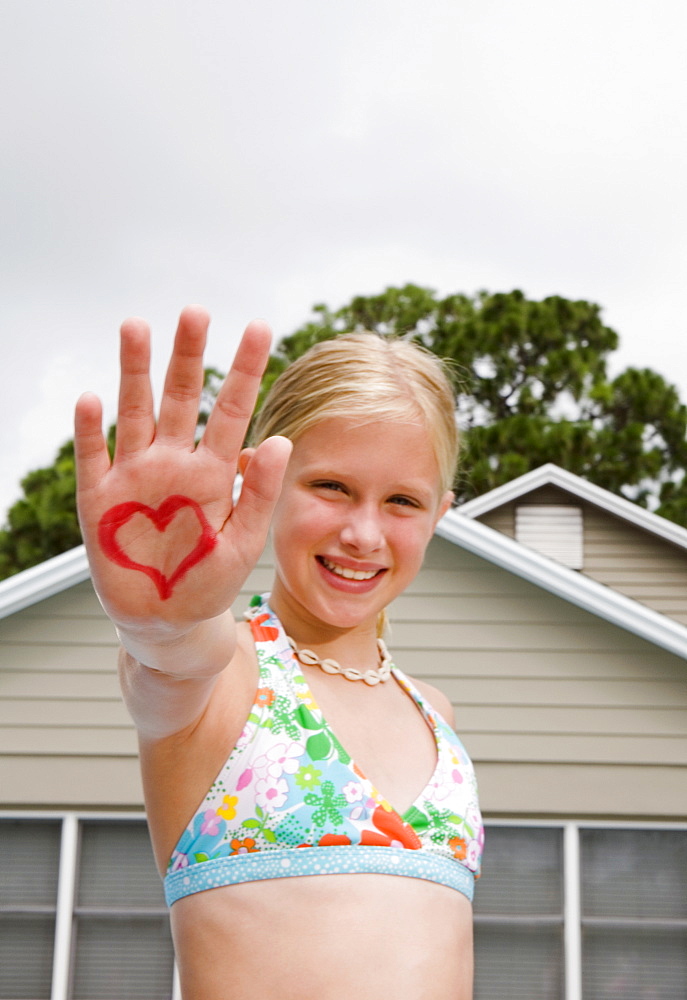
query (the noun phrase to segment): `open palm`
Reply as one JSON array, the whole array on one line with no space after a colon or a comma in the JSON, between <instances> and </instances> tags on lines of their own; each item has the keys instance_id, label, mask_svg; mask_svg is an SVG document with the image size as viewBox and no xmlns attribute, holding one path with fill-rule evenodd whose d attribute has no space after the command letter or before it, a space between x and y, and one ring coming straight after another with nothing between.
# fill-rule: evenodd
<instances>
[{"instance_id":1,"label":"open palm","mask_svg":"<svg viewBox=\"0 0 687 1000\"><path fill-rule=\"evenodd\" d=\"M78 511L96 589L107 613L117 625L127 628L185 629L221 614L230 606L262 550L291 449L284 438L270 438L258 448L245 469L241 497L235 506L231 499L240 453L269 352L270 332L259 320L248 325L198 446L194 439L203 380L203 354L210 317L199 307L188 307L181 314L156 424L150 378L150 333L143 320L127 320L121 329L121 378L115 459L111 463L102 430L102 407L96 396L86 393L77 403L75 421Z\"/></svg>"}]
</instances>

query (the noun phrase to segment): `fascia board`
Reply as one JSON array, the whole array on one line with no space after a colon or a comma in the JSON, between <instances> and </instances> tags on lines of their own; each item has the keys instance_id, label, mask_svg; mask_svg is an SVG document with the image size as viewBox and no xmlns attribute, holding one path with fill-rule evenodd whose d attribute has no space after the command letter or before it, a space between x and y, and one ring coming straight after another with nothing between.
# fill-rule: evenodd
<instances>
[{"instance_id":1,"label":"fascia board","mask_svg":"<svg viewBox=\"0 0 687 1000\"><path fill-rule=\"evenodd\" d=\"M81 545L0 582L0 618L6 617L79 583L89 579L90 572L84 546Z\"/></svg>"},{"instance_id":2,"label":"fascia board","mask_svg":"<svg viewBox=\"0 0 687 1000\"><path fill-rule=\"evenodd\" d=\"M687 550L687 529L647 510L632 502L590 482L553 464L549 463L457 507L462 515L474 519L498 507L515 500L538 488L548 485L557 486L621 519Z\"/></svg>"},{"instance_id":3,"label":"fascia board","mask_svg":"<svg viewBox=\"0 0 687 1000\"><path fill-rule=\"evenodd\" d=\"M438 524L436 534L504 569L670 652L687 660L687 628L679 623L592 579L570 569L524 546L498 531L468 517L456 510L447 513Z\"/></svg>"}]
</instances>

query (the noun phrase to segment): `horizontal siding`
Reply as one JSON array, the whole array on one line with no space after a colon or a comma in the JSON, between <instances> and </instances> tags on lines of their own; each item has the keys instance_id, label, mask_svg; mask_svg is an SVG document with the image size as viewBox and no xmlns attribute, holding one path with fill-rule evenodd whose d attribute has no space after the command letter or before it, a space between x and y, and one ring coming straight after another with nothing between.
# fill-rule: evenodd
<instances>
[{"instance_id":1,"label":"horizontal siding","mask_svg":"<svg viewBox=\"0 0 687 1000\"><path fill-rule=\"evenodd\" d=\"M511 737L532 734L540 736L596 736L600 734L618 736L643 736L646 730L653 735L649 738L662 739L668 737L682 738L687 746L684 708L663 707L651 708L644 706L616 707L586 706L582 713L577 706L547 706L546 712L537 712L534 721L531 705L468 705L461 700L456 707L456 725L462 734L481 734Z\"/></svg>"},{"instance_id":2,"label":"horizontal siding","mask_svg":"<svg viewBox=\"0 0 687 1000\"><path fill-rule=\"evenodd\" d=\"M49 601L29 608L14 617L24 614L28 617L41 617L47 615L51 617L72 618L80 619L86 617L102 620L102 607L89 580L65 590L51 597Z\"/></svg>"},{"instance_id":3,"label":"horizontal siding","mask_svg":"<svg viewBox=\"0 0 687 1000\"><path fill-rule=\"evenodd\" d=\"M15 642L3 642L2 622L0 622L0 660L3 671L19 671L26 672L38 669L42 672L60 673L64 672L81 673L112 673L117 651L117 646L114 641L99 646L87 645L86 649L78 642L59 645L55 643L40 643L35 641L28 630ZM75 647L78 652L75 656Z\"/></svg>"},{"instance_id":4,"label":"horizontal siding","mask_svg":"<svg viewBox=\"0 0 687 1000\"><path fill-rule=\"evenodd\" d=\"M0 621L0 777L3 802L44 806L80 804L84 806L119 805L138 807L142 804L135 731L121 698L116 672L117 644L115 630L103 612L89 580Z\"/></svg>"},{"instance_id":5,"label":"horizontal siding","mask_svg":"<svg viewBox=\"0 0 687 1000\"><path fill-rule=\"evenodd\" d=\"M15 755L2 753L0 757L0 788L2 792L0 806L8 810L16 807L85 809L90 808L142 808L143 796L137 755L113 756L104 754L67 756L58 754L48 756L35 754Z\"/></svg>"},{"instance_id":6,"label":"horizontal siding","mask_svg":"<svg viewBox=\"0 0 687 1000\"><path fill-rule=\"evenodd\" d=\"M603 651L618 648L631 650L633 646L633 637L619 629L617 637L612 635L604 623L595 621L590 614L591 622L585 626L555 622L519 622L507 619L501 623L416 623L406 620L402 622L392 620L394 645L433 650L437 648L450 649L461 649L464 654L473 649L489 649L497 653L506 653L512 648L553 655L561 648L575 648L581 656L588 650Z\"/></svg>"},{"instance_id":7,"label":"horizontal siding","mask_svg":"<svg viewBox=\"0 0 687 1000\"><path fill-rule=\"evenodd\" d=\"M116 647L116 636L111 622L102 613L100 618L73 618L30 615L28 611L24 610L2 622L2 641L25 643L50 647L57 645L68 645L73 648L78 647L107 646Z\"/></svg>"},{"instance_id":8,"label":"horizontal siding","mask_svg":"<svg viewBox=\"0 0 687 1000\"><path fill-rule=\"evenodd\" d=\"M601 764L624 765L631 756L641 751L642 765L687 766L687 742L684 737L672 737L654 738L611 736L585 736L564 734L560 736L557 749L557 763L562 764L586 764L596 766ZM497 736L491 733L484 735L474 735L469 738L471 752L480 762L501 762L505 756L516 757L519 761L536 763L543 759L545 752L544 745L551 737L536 734Z\"/></svg>"},{"instance_id":9,"label":"horizontal siding","mask_svg":"<svg viewBox=\"0 0 687 1000\"><path fill-rule=\"evenodd\" d=\"M393 614L394 620L400 625L406 622L430 624L485 624L491 626L495 624L550 623L558 624L583 623L588 624L588 613L572 605L563 606L555 597L539 592L536 601L532 600L531 590L524 593L520 587L517 592L509 594L508 601L497 604L491 600L485 600L485 594L463 594L458 601L455 594L404 594L395 600ZM501 616L505 609L509 617L505 623Z\"/></svg>"},{"instance_id":10,"label":"horizontal siding","mask_svg":"<svg viewBox=\"0 0 687 1000\"><path fill-rule=\"evenodd\" d=\"M436 538L417 581L391 608L391 644L396 662L409 672L438 685L454 703L457 729L476 763L485 811L546 814L629 815L628 802L654 816L687 812L675 799L675 788L687 782L687 662L599 618ZM521 773L538 776L537 788L517 804L503 782L484 784L483 776L504 773L493 769L506 764ZM568 767L575 767L576 783L597 782L602 771L612 782L594 804L559 784ZM615 781L632 783L616 795Z\"/></svg>"},{"instance_id":11,"label":"horizontal siding","mask_svg":"<svg viewBox=\"0 0 687 1000\"><path fill-rule=\"evenodd\" d=\"M476 679L469 678L461 680L449 679L442 682L442 688L455 703L460 697L461 704L483 704L524 705L536 710L563 705L584 710L597 706L612 709L616 707L665 708L674 707L687 708L687 684L674 682L634 681L600 681L560 680L556 681L521 679L508 685L502 684L497 687L491 679L484 678ZM687 736L687 721L684 729Z\"/></svg>"},{"instance_id":12,"label":"horizontal siding","mask_svg":"<svg viewBox=\"0 0 687 1000\"><path fill-rule=\"evenodd\" d=\"M505 762L482 762L478 770L480 797L483 811L494 818L501 816L560 817L618 820L667 820L684 821L687 817L687 768L634 764L615 765L568 763L532 763L515 760ZM484 872L486 876L489 855L487 843Z\"/></svg>"},{"instance_id":13,"label":"horizontal siding","mask_svg":"<svg viewBox=\"0 0 687 1000\"><path fill-rule=\"evenodd\" d=\"M678 547L623 522L589 505L585 505L585 572L591 577L660 612L687 625L687 553Z\"/></svg>"},{"instance_id":14,"label":"horizontal siding","mask_svg":"<svg viewBox=\"0 0 687 1000\"><path fill-rule=\"evenodd\" d=\"M116 673L114 669L107 673L65 672L58 674L54 672L43 672L39 670L3 672L2 683L2 699L24 698L32 692L39 693L42 698L49 698L55 703L77 699L106 699L115 700L119 698L119 687ZM117 654L113 648L113 662Z\"/></svg>"},{"instance_id":15,"label":"horizontal siding","mask_svg":"<svg viewBox=\"0 0 687 1000\"><path fill-rule=\"evenodd\" d=\"M516 537L515 518L515 508L521 504L534 505L566 505L580 507L579 499L564 491L554 486L544 486L527 494L515 501L509 502L493 509L480 516L478 520L488 526L512 538Z\"/></svg>"},{"instance_id":16,"label":"horizontal siding","mask_svg":"<svg viewBox=\"0 0 687 1000\"><path fill-rule=\"evenodd\" d=\"M400 667L441 687L455 704L457 727L476 763L485 812L493 815L680 816L687 798L678 798L687 781L687 663L439 538L432 540L423 571L392 607L390 647ZM116 676L116 637L88 582L0 622L0 805L137 807L142 803L137 766L135 733L120 698ZM268 554L250 577L234 608L240 614L253 593L269 590L272 573ZM664 575L659 586L674 586Z\"/></svg>"},{"instance_id":17,"label":"horizontal siding","mask_svg":"<svg viewBox=\"0 0 687 1000\"><path fill-rule=\"evenodd\" d=\"M398 665L410 675L427 679L431 677L440 678L488 677L498 682L512 678L548 678L553 677L580 678L645 679L649 668L652 677L658 680L673 680L684 683L685 669L684 661L658 650L653 650L653 655L625 650L587 650L582 657L577 649L556 650L554 657L546 657L528 650L509 649L506 656L488 648L467 650L457 649L437 649L429 657L424 650L406 647L401 650L395 641L396 633L395 628L390 635Z\"/></svg>"},{"instance_id":18,"label":"horizontal siding","mask_svg":"<svg viewBox=\"0 0 687 1000\"><path fill-rule=\"evenodd\" d=\"M478 519L487 526L504 534L511 538L515 538L515 506L511 503L503 505L480 516Z\"/></svg>"},{"instance_id":19,"label":"horizontal siding","mask_svg":"<svg viewBox=\"0 0 687 1000\"><path fill-rule=\"evenodd\" d=\"M110 756L118 756L131 757L136 755L138 750L136 733L133 727L108 727L101 724L96 730L92 725L87 727L27 726L8 726L3 734L3 743L4 753L10 755L88 755L93 757Z\"/></svg>"},{"instance_id":20,"label":"horizontal siding","mask_svg":"<svg viewBox=\"0 0 687 1000\"><path fill-rule=\"evenodd\" d=\"M25 806L142 807L143 801L138 766L136 733L120 694L116 668L118 644L113 626L105 616L89 580L0 621L0 807ZM273 576L269 558L257 566L236 603L239 615L254 593L268 590Z\"/></svg>"},{"instance_id":21,"label":"horizontal siding","mask_svg":"<svg viewBox=\"0 0 687 1000\"><path fill-rule=\"evenodd\" d=\"M54 699L45 697L40 688L35 688L31 697L8 698L3 691L3 697L0 701L0 726L27 726L92 727L97 719L97 732L102 727L131 727L131 720L121 697L109 699L74 699L64 700L57 706Z\"/></svg>"}]
</instances>

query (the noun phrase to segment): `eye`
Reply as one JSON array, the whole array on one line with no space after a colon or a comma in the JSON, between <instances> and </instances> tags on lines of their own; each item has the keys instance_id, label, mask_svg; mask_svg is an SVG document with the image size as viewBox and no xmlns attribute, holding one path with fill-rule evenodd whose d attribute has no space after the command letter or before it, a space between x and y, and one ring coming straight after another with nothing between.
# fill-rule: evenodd
<instances>
[{"instance_id":1,"label":"eye","mask_svg":"<svg viewBox=\"0 0 687 1000\"><path fill-rule=\"evenodd\" d=\"M417 501L409 497L402 495L394 495L389 498L389 502L395 505L416 508L420 506Z\"/></svg>"},{"instance_id":2,"label":"eye","mask_svg":"<svg viewBox=\"0 0 687 1000\"><path fill-rule=\"evenodd\" d=\"M323 481L317 481L311 484L314 489L328 490L336 492L345 492L343 484L336 481L325 480Z\"/></svg>"}]
</instances>

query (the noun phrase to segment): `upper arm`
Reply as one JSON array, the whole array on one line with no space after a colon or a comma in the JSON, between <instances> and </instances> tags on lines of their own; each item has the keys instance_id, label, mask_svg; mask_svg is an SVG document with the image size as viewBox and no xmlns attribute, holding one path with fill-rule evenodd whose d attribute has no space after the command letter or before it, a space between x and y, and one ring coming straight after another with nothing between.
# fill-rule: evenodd
<instances>
[{"instance_id":1,"label":"upper arm","mask_svg":"<svg viewBox=\"0 0 687 1000\"><path fill-rule=\"evenodd\" d=\"M160 872L164 869L183 829L219 772L241 733L255 698L259 672L254 647L239 640L239 651L223 671L208 680L174 678L143 666L123 653L120 665L124 697L138 729L141 770L149 827Z\"/></svg>"}]
</instances>

